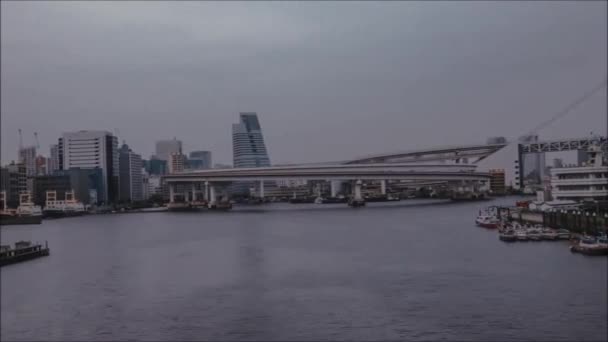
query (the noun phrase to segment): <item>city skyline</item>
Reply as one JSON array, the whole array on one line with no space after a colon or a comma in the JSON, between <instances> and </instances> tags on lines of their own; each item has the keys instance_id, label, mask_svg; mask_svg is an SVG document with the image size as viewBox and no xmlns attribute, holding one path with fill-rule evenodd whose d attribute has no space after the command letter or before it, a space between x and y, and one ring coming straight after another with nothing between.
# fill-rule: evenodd
<instances>
[{"instance_id":1,"label":"city skyline","mask_svg":"<svg viewBox=\"0 0 608 342\"><path fill-rule=\"evenodd\" d=\"M257 4L180 3L124 4L85 3L79 4L2 2L2 164L17 160L18 128L24 130L24 146L33 143L32 132L38 132L43 155L64 131L104 129L129 142L132 149L146 158L155 152L153 135L162 138L180 137L186 150L212 150L216 163L228 163L231 159L230 130L234 114L246 109L259 112L264 121L266 142L277 164L336 160L373 153L455 144L482 143L488 136L516 137L525 133L529 122L533 125L546 120L606 75L606 3L387 3L325 4L321 6L313 3ZM543 138L587 136L591 131L606 135L606 97L604 92L597 94L566 117L538 133ZM241 19L218 33L204 27L231 21L236 10ZM271 19L281 30L275 30L259 18ZM155 26L155 18L162 13L166 21ZM55 125L45 124L51 117Z\"/></svg>"}]
</instances>

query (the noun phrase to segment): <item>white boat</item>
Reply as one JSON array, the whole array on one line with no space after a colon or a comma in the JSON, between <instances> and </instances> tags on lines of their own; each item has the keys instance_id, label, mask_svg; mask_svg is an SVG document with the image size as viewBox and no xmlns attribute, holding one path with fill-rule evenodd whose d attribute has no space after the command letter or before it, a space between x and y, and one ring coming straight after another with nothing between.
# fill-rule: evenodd
<instances>
[{"instance_id":1,"label":"white boat","mask_svg":"<svg viewBox=\"0 0 608 342\"><path fill-rule=\"evenodd\" d=\"M542 235L540 231L536 229L529 229L526 233L528 239L532 241L539 241L542 239Z\"/></svg>"},{"instance_id":2,"label":"white boat","mask_svg":"<svg viewBox=\"0 0 608 342\"><path fill-rule=\"evenodd\" d=\"M558 234L555 230L547 228L543 228L541 232L541 235L544 240L555 240L558 238Z\"/></svg>"},{"instance_id":3,"label":"white boat","mask_svg":"<svg viewBox=\"0 0 608 342\"><path fill-rule=\"evenodd\" d=\"M527 241L528 239L527 232L525 231L526 230L520 229L515 232L516 239L519 241Z\"/></svg>"},{"instance_id":4,"label":"white boat","mask_svg":"<svg viewBox=\"0 0 608 342\"><path fill-rule=\"evenodd\" d=\"M571 232L565 229L559 229L557 232L557 238L560 239L567 240L571 238Z\"/></svg>"}]
</instances>

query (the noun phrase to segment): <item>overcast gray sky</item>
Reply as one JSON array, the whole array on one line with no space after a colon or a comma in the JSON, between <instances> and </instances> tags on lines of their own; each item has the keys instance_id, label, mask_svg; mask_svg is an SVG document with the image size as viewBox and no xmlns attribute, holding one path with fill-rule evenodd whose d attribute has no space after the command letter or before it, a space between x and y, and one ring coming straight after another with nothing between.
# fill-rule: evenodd
<instances>
[{"instance_id":1,"label":"overcast gray sky","mask_svg":"<svg viewBox=\"0 0 608 342\"><path fill-rule=\"evenodd\" d=\"M3 163L16 158L19 128L23 128L25 144L32 144L34 130L39 132L42 154L49 155L48 147L65 131L84 129L118 130L120 138L145 157L153 153L155 139L178 137L186 150L207 149L214 153L214 162L232 163L231 123L238 121L238 111L258 111L272 163L338 160L361 155L439 145L483 142L491 135L517 136L556 113L577 97L606 78L607 34L606 2L335 2L225 2L11 2L1 1L1 139ZM594 132L606 134L606 94L602 91L570 115L540 132L543 138L576 137Z\"/></svg>"}]
</instances>

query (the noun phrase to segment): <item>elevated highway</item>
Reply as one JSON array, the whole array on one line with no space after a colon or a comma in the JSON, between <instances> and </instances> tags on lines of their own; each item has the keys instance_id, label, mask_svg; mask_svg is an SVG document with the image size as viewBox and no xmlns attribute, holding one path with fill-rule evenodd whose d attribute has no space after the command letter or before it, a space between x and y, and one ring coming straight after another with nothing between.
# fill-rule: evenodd
<instances>
[{"instance_id":1,"label":"elevated highway","mask_svg":"<svg viewBox=\"0 0 608 342\"><path fill-rule=\"evenodd\" d=\"M334 191L334 181L353 181L352 192L353 203L362 203L361 188L362 180L377 180L381 182L382 192L386 193L386 180L399 180L433 182L457 182L461 184L473 184L471 188L483 187L490 178L490 173L476 172L476 165L415 165L406 163L404 164L363 164L341 165L314 165L248 168L218 169L203 170L166 175L162 178L169 185L170 200L173 204L177 184L189 190L184 195L185 200L197 201L197 192L203 192L204 200L209 203L210 207L214 207L217 200L215 195L218 185L225 185L232 182L247 181L259 182L260 197L264 197L264 181L274 181L286 179L293 180L319 180L332 181L332 195ZM204 191L197 190L204 186Z\"/></svg>"}]
</instances>

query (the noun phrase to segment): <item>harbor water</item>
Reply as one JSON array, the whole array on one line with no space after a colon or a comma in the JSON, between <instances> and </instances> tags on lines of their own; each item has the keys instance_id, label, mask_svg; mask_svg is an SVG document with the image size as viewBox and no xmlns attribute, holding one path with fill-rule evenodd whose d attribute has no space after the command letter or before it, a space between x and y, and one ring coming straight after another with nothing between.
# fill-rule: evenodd
<instances>
[{"instance_id":1,"label":"harbor water","mask_svg":"<svg viewBox=\"0 0 608 342\"><path fill-rule=\"evenodd\" d=\"M1 340L407 340L594 341L607 339L607 258L576 255L568 251L567 242L501 243L496 232L474 226L474 220L479 210L489 205L512 205L516 198L504 198L490 202L448 202L432 200L410 200L393 203L372 203L356 210L345 205L277 204L234 208L232 212L171 213L167 212L86 216L44 221L41 225L1 227L2 244L11 244L19 240L48 241L51 256L1 268Z\"/></svg>"}]
</instances>

